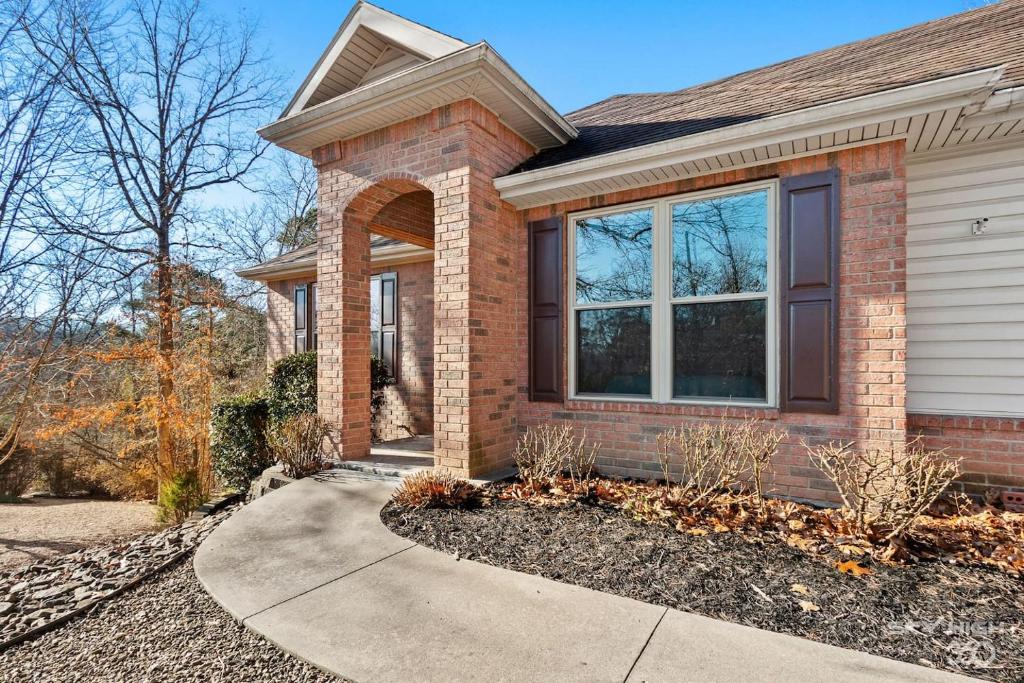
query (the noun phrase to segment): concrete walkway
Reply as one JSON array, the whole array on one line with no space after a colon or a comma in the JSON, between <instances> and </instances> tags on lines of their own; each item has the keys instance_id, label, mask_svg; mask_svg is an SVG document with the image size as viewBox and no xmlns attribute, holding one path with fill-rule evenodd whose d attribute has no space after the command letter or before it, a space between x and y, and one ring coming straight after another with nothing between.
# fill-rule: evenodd
<instances>
[{"instance_id":1,"label":"concrete walkway","mask_svg":"<svg viewBox=\"0 0 1024 683\"><path fill-rule=\"evenodd\" d=\"M849 681L964 681L968 679L899 662L673 610L453 557L428 549L393 534L379 520L379 511L389 498L395 480L371 479L352 474L336 474L326 480L301 480L255 501L224 522L201 546L195 558L195 571L204 586L236 619L284 649L321 668L356 681L615 681L787 681L841 683Z\"/></svg>"}]
</instances>

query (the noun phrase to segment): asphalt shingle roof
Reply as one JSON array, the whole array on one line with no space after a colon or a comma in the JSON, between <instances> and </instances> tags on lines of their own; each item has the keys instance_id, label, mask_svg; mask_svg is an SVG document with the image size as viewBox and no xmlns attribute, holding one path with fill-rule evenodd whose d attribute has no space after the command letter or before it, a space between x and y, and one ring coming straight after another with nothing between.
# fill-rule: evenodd
<instances>
[{"instance_id":1,"label":"asphalt shingle roof","mask_svg":"<svg viewBox=\"0 0 1024 683\"><path fill-rule=\"evenodd\" d=\"M1024 0L1006 0L1000 3L918 25L903 30L833 48L708 83L671 92L616 95L569 114L564 117L581 131L579 137L563 146L542 151L514 169L513 173L534 170L647 144L690 135L813 106L1005 64L1006 69L997 89L1024 84Z\"/></svg>"}]
</instances>

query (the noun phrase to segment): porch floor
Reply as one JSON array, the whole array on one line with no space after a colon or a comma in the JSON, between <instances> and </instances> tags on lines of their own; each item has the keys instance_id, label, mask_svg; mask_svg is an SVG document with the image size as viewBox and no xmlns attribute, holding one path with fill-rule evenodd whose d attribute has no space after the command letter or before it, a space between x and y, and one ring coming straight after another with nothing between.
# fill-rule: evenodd
<instances>
[{"instance_id":1,"label":"porch floor","mask_svg":"<svg viewBox=\"0 0 1024 683\"><path fill-rule=\"evenodd\" d=\"M370 474L401 477L434 467L433 450L433 435L420 435L371 445L369 457L344 461L337 464L339 468L359 471Z\"/></svg>"}]
</instances>

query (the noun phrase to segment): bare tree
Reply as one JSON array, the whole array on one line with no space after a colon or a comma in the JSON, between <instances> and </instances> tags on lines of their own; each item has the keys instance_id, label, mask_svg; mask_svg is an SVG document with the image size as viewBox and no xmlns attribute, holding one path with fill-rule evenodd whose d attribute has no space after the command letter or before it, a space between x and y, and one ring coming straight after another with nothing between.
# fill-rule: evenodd
<instances>
[{"instance_id":1,"label":"bare tree","mask_svg":"<svg viewBox=\"0 0 1024 683\"><path fill-rule=\"evenodd\" d=\"M190 251L216 245L198 238L197 197L218 187L242 181L267 148L251 132L275 99L278 82L255 49L253 27L229 25L203 12L197 0L133 0L122 6L96 0L59 0L46 4L38 20L21 23L49 75L88 115L85 140L76 149L82 173L95 183L95 206L113 207L102 226L93 219L83 221L67 204L46 206L58 231L87 239L97 251L117 253L127 276L143 269L154 271L158 305L157 372L160 408L157 417L158 451L166 457L175 450L168 416L175 392L174 263L188 258Z\"/></svg>"},{"instance_id":2,"label":"bare tree","mask_svg":"<svg viewBox=\"0 0 1024 683\"><path fill-rule=\"evenodd\" d=\"M219 212L216 219L222 239L221 248L223 258L219 269L230 271L260 263L292 249L314 244L316 231L316 175L311 163L290 153L281 152L268 155L255 183L253 200L240 207ZM239 301L255 299L264 289L251 283L231 282Z\"/></svg>"},{"instance_id":3,"label":"bare tree","mask_svg":"<svg viewBox=\"0 0 1024 683\"><path fill-rule=\"evenodd\" d=\"M0 464L14 454L40 380L54 359L58 338L65 329L68 316L86 273L77 262L59 275L46 266L47 245L34 228L39 217L35 210L42 189L74 142L78 112L61 94L56 75L39 68L40 60L27 42L21 28L35 23L29 3L16 1L0 6ZM53 275L63 277L63 287L51 289Z\"/></svg>"}]
</instances>

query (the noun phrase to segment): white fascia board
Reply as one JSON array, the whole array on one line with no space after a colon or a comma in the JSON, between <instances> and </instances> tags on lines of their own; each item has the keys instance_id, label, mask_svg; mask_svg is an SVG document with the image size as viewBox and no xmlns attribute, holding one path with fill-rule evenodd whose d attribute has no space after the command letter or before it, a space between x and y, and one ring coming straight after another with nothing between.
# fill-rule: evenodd
<instances>
[{"instance_id":1,"label":"white fascia board","mask_svg":"<svg viewBox=\"0 0 1024 683\"><path fill-rule=\"evenodd\" d=\"M257 133L265 139L281 146L304 135L374 111L387 108L397 102L477 74L483 75L496 85L561 143L567 142L578 134L575 128L564 119L505 62L487 43L481 42L445 56L394 74L277 121L259 129Z\"/></svg>"},{"instance_id":2,"label":"white fascia board","mask_svg":"<svg viewBox=\"0 0 1024 683\"><path fill-rule=\"evenodd\" d=\"M251 268L235 271L236 275L244 279L261 282L276 281L300 276L315 275L316 271L316 261L315 257L309 260L300 261L281 266L269 266L265 267L257 266Z\"/></svg>"},{"instance_id":3,"label":"white fascia board","mask_svg":"<svg viewBox=\"0 0 1024 683\"><path fill-rule=\"evenodd\" d=\"M314 256L279 266L256 266L235 271L236 275L248 280L264 282L276 281L303 275L316 275L318 257ZM391 264L408 263L432 259L434 255L434 250L407 243L398 244L371 248L371 264Z\"/></svg>"},{"instance_id":4,"label":"white fascia board","mask_svg":"<svg viewBox=\"0 0 1024 683\"><path fill-rule=\"evenodd\" d=\"M360 1L354 5L334 36L281 115L285 117L301 111L335 63L360 26L370 29L406 50L429 60L466 48L467 44L457 39L438 32L365 2Z\"/></svg>"},{"instance_id":5,"label":"white fascia board","mask_svg":"<svg viewBox=\"0 0 1024 683\"><path fill-rule=\"evenodd\" d=\"M969 104L990 93L1005 68L1000 66L803 109L697 134L636 147L537 170L496 178L494 184L503 199L521 208L530 206L529 195L568 188L574 185L704 158L740 152L755 147L770 145L822 134Z\"/></svg>"}]
</instances>

